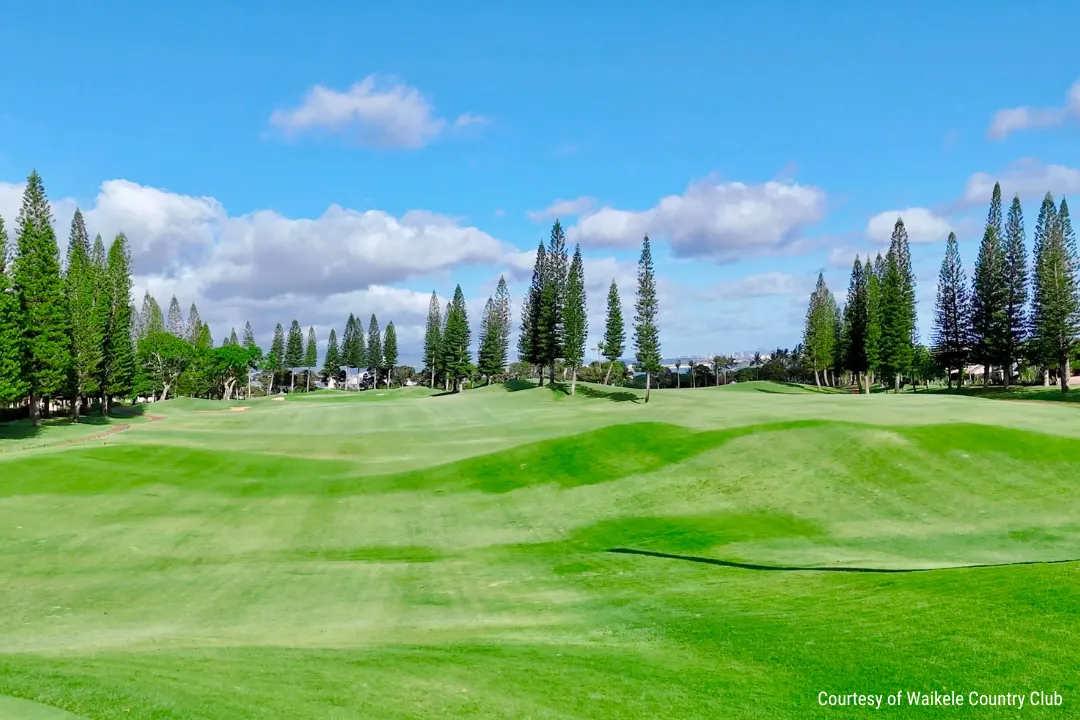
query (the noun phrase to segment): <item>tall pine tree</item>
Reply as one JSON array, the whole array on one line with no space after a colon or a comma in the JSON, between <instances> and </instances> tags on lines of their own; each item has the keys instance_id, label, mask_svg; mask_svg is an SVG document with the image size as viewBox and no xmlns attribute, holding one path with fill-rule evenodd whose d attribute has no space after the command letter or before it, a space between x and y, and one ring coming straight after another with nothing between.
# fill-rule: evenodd
<instances>
[{"instance_id":1,"label":"tall pine tree","mask_svg":"<svg viewBox=\"0 0 1080 720\"><path fill-rule=\"evenodd\" d=\"M448 311L442 346L444 366L454 392L460 392L460 381L469 375L471 367L470 347L471 337L465 300L460 285L457 285Z\"/></svg>"},{"instance_id":2,"label":"tall pine tree","mask_svg":"<svg viewBox=\"0 0 1080 720\"><path fill-rule=\"evenodd\" d=\"M16 252L13 264L12 281L19 301L21 325L23 329L22 348L23 352L22 377L28 385L31 422L36 425L40 424L40 400L53 397L62 391L67 380L70 360L63 282L60 271L60 254L52 224L51 211L42 181L36 171L32 171L27 180L20 212L17 218Z\"/></svg>"},{"instance_id":3,"label":"tall pine tree","mask_svg":"<svg viewBox=\"0 0 1080 720\"><path fill-rule=\"evenodd\" d=\"M1004 238L1003 257L1003 292L1004 298L1001 358L1005 388L1009 388L1013 367L1019 362L1027 332L1026 308L1028 297L1028 279L1026 241L1022 207L1018 196L1014 196L1008 215Z\"/></svg>"},{"instance_id":4,"label":"tall pine tree","mask_svg":"<svg viewBox=\"0 0 1080 720\"><path fill-rule=\"evenodd\" d=\"M322 373L324 377L324 381L329 385L331 379L336 380L340 372L341 360L339 354L339 350L336 330L332 328L329 335L327 350L324 359L324 363Z\"/></svg>"},{"instance_id":5,"label":"tall pine tree","mask_svg":"<svg viewBox=\"0 0 1080 720\"><path fill-rule=\"evenodd\" d=\"M387 325L384 332L382 353L383 357L383 365L386 375L387 385L390 386L393 375L393 370L397 365L399 360L398 353L398 345L394 323L391 320Z\"/></svg>"},{"instance_id":6,"label":"tall pine tree","mask_svg":"<svg viewBox=\"0 0 1080 720\"><path fill-rule=\"evenodd\" d=\"M638 267L637 297L635 307L634 336L636 362L639 370L646 373L645 402L649 402L650 396L652 374L661 371L661 347L657 323L659 311L654 269L649 238L646 233L643 242Z\"/></svg>"},{"instance_id":7,"label":"tall pine tree","mask_svg":"<svg viewBox=\"0 0 1080 720\"><path fill-rule=\"evenodd\" d=\"M443 378L445 390L450 391L451 379L445 363L447 355L445 345L447 329L453 304L453 300L446 302L442 317L442 326L440 336L443 342L440 346L440 351L437 370Z\"/></svg>"},{"instance_id":8,"label":"tall pine tree","mask_svg":"<svg viewBox=\"0 0 1080 720\"><path fill-rule=\"evenodd\" d=\"M246 321L243 337L243 343L244 347L251 349L256 346L252 327L250 321Z\"/></svg>"},{"instance_id":9,"label":"tall pine tree","mask_svg":"<svg viewBox=\"0 0 1080 720\"><path fill-rule=\"evenodd\" d=\"M194 345L198 342L203 326L196 304L192 301L185 323L185 339Z\"/></svg>"},{"instance_id":10,"label":"tall pine tree","mask_svg":"<svg viewBox=\"0 0 1080 720\"><path fill-rule=\"evenodd\" d=\"M1003 359L1005 340L1008 330L1006 318L1007 292L1005 280L1005 251L1003 247L1000 186L995 184L986 224L975 266L971 296L972 334L972 358L984 366L983 385L989 385L992 367Z\"/></svg>"},{"instance_id":11,"label":"tall pine tree","mask_svg":"<svg viewBox=\"0 0 1080 720\"><path fill-rule=\"evenodd\" d=\"M620 296L616 281L613 279L610 285L607 300L605 332L601 345L601 352L608 361L608 368L605 375L604 385L609 384L614 363L622 357L626 349L625 344L626 336Z\"/></svg>"},{"instance_id":12,"label":"tall pine tree","mask_svg":"<svg viewBox=\"0 0 1080 720\"><path fill-rule=\"evenodd\" d=\"M881 280L885 262L879 252L873 264L868 258L863 270L866 280L866 336L865 344L867 371L865 378L866 385L865 392L869 394L882 362Z\"/></svg>"},{"instance_id":13,"label":"tall pine tree","mask_svg":"<svg viewBox=\"0 0 1080 720\"><path fill-rule=\"evenodd\" d=\"M957 382L961 384L969 353L971 336L970 323L970 304L966 274L963 269L955 233L951 232L948 238L946 252L940 270L937 290L933 339L933 351L939 365L948 371L948 384L952 386L952 371L956 370Z\"/></svg>"},{"instance_id":14,"label":"tall pine tree","mask_svg":"<svg viewBox=\"0 0 1080 720\"><path fill-rule=\"evenodd\" d=\"M1069 392L1070 360L1077 347L1077 338L1080 333L1080 293L1077 286L1078 261L1074 234L1066 203L1063 199L1060 210L1055 208L1052 196L1048 193L1044 199L1036 229L1033 300L1031 318L1033 351L1048 368L1056 366L1062 392Z\"/></svg>"},{"instance_id":15,"label":"tall pine tree","mask_svg":"<svg viewBox=\"0 0 1080 720\"><path fill-rule=\"evenodd\" d=\"M843 313L842 348L843 353L842 364L849 371L855 375L857 385L861 390L864 384L863 377L868 370L866 346L868 305L867 296L867 276L860 259L857 255L854 262L849 280L848 294Z\"/></svg>"},{"instance_id":16,"label":"tall pine tree","mask_svg":"<svg viewBox=\"0 0 1080 720\"><path fill-rule=\"evenodd\" d=\"M836 342L835 329L833 319L835 303L820 272L815 288L811 295L805 319L803 342L804 354L812 366L816 385L821 387L821 374L833 365Z\"/></svg>"},{"instance_id":17,"label":"tall pine tree","mask_svg":"<svg viewBox=\"0 0 1080 720\"><path fill-rule=\"evenodd\" d=\"M538 246L535 257L532 279L522 305L521 327L518 342L518 359L535 366L543 364L543 349L540 335L543 285L546 262L546 251L542 240ZM539 385L543 385L543 372L541 367Z\"/></svg>"},{"instance_id":18,"label":"tall pine tree","mask_svg":"<svg viewBox=\"0 0 1080 720\"><path fill-rule=\"evenodd\" d=\"M423 350L423 361L430 374L430 388L434 388L436 368L439 363L440 353L442 319L440 313L441 304L434 289L430 299L426 323Z\"/></svg>"},{"instance_id":19,"label":"tall pine tree","mask_svg":"<svg viewBox=\"0 0 1080 720\"><path fill-rule=\"evenodd\" d=\"M99 322L99 312L96 304L100 297L100 278L92 263L90 242L81 211L76 210L72 223L69 241L65 282L65 294L68 328L70 335L70 382L72 420L77 423L84 398L97 390L97 383L102 357L103 334Z\"/></svg>"},{"instance_id":20,"label":"tall pine tree","mask_svg":"<svg viewBox=\"0 0 1080 720\"><path fill-rule=\"evenodd\" d=\"M99 382L103 412L108 413L114 397L132 394L135 387L137 366L137 354L132 331L135 312L131 302L132 278L130 252L126 236L120 232L109 246L106 263L108 311L107 315L101 378ZM155 301L150 297L150 310L151 320L157 331L161 330L161 313Z\"/></svg>"},{"instance_id":21,"label":"tall pine tree","mask_svg":"<svg viewBox=\"0 0 1080 720\"><path fill-rule=\"evenodd\" d=\"M317 352L317 341L315 332L313 327L309 326L304 354L303 364L306 369L305 376L306 386L306 390L310 392L310 381L312 369L316 367L318 361Z\"/></svg>"},{"instance_id":22,"label":"tall pine tree","mask_svg":"<svg viewBox=\"0 0 1080 720\"><path fill-rule=\"evenodd\" d=\"M270 353L266 359L265 367L271 376L269 386L269 391L272 392L279 374L283 372L285 365L285 336L283 326L279 322L275 327L270 350Z\"/></svg>"},{"instance_id":23,"label":"tall pine tree","mask_svg":"<svg viewBox=\"0 0 1080 720\"><path fill-rule=\"evenodd\" d=\"M228 339L225 344L232 346L240 346L239 338L236 331L234 326L231 330L230 335Z\"/></svg>"},{"instance_id":24,"label":"tall pine tree","mask_svg":"<svg viewBox=\"0 0 1080 720\"><path fill-rule=\"evenodd\" d=\"M576 393L577 372L584 359L588 332L587 311L582 259L580 245L577 245L569 268L566 285L564 311L564 358L571 371L571 396Z\"/></svg>"},{"instance_id":25,"label":"tall pine tree","mask_svg":"<svg viewBox=\"0 0 1080 720\"><path fill-rule=\"evenodd\" d=\"M881 281L881 365L885 375L893 380L894 392L899 392L902 375L912 369L913 349L916 333L914 325L915 317L915 299L914 278L911 266L908 236L902 219L898 218L894 227L889 250L885 259L885 271Z\"/></svg>"},{"instance_id":26,"label":"tall pine tree","mask_svg":"<svg viewBox=\"0 0 1080 720\"><path fill-rule=\"evenodd\" d=\"M500 373L505 369L509 360L509 339L511 330L512 312L510 293L505 278L500 275L494 298L494 311L498 329L496 334L497 340L495 350L495 363L500 369Z\"/></svg>"},{"instance_id":27,"label":"tall pine tree","mask_svg":"<svg viewBox=\"0 0 1080 720\"><path fill-rule=\"evenodd\" d=\"M10 274L8 237L2 216L0 218L0 403L12 403L22 400L28 392L29 388L22 375L23 347L23 331L18 297L14 289Z\"/></svg>"},{"instance_id":28,"label":"tall pine tree","mask_svg":"<svg viewBox=\"0 0 1080 720\"><path fill-rule=\"evenodd\" d=\"M373 374L374 386L378 387L380 368L384 367L384 360L381 335L379 325L375 314L372 314L369 322L366 354L367 364L369 369Z\"/></svg>"},{"instance_id":29,"label":"tall pine tree","mask_svg":"<svg viewBox=\"0 0 1080 720\"><path fill-rule=\"evenodd\" d=\"M297 320L293 319L286 339L285 358L285 366L289 373L290 379L290 391L295 388L295 373L293 369L302 366L304 357L304 348L303 344L304 340L302 330Z\"/></svg>"},{"instance_id":30,"label":"tall pine tree","mask_svg":"<svg viewBox=\"0 0 1080 720\"><path fill-rule=\"evenodd\" d=\"M568 267L565 235L558 219L552 228L544 263L540 296L540 307L538 327L539 353L542 364L548 366L550 382L554 384L556 360L564 357L565 329L565 308Z\"/></svg>"},{"instance_id":31,"label":"tall pine tree","mask_svg":"<svg viewBox=\"0 0 1080 720\"><path fill-rule=\"evenodd\" d=\"M177 337L183 339L187 339L188 335L187 328L187 324L177 298L174 294L171 299L167 320L167 331Z\"/></svg>"},{"instance_id":32,"label":"tall pine tree","mask_svg":"<svg viewBox=\"0 0 1080 720\"><path fill-rule=\"evenodd\" d=\"M483 311L481 322L481 331L477 362L477 371L485 377L486 383L490 384L492 377L501 372L503 368L498 364L498 319L493 298L488 298Z\"/></svg>"}]
</instances>

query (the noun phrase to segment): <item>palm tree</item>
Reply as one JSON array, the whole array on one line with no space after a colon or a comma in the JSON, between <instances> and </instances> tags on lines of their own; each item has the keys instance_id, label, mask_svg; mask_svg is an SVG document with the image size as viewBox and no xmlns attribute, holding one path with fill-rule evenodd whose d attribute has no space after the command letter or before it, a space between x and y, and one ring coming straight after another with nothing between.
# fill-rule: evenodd
<instances>
[{"instance_id":1,"label":"palm tree","mask_svg":"<svg viewBox=\"0 0 1080 720\"><path fill-rule=\"evenodd\" d=\"M681 389L681 372L682 360L678 358L675 362L677 381L677 388Z\"/></svg>"},{"instance_id":2,"label":"palm tree","mask_svg":"<svg viewBox=\"0 0 1080 720\"><path fill-rule=\"evenodd\" d=\"M760 353L759 352L755 352L752 359L750 363L750 367L754 368L758 371L755 374L755 379L758 379L760 374L760 368L764 363Z\"/></svg>"},{"instance_id":3,"label":"palm tree","mask_svg":"<svg viewBox=\"0 0 1080 720\"><path fill-rule=\"evenodd\" d=\"M692 388L696 388L695 372L695 368L696 364L693 358L689 359L688 358L689 372L692 384Z\"/></svg>"}]
</instances>

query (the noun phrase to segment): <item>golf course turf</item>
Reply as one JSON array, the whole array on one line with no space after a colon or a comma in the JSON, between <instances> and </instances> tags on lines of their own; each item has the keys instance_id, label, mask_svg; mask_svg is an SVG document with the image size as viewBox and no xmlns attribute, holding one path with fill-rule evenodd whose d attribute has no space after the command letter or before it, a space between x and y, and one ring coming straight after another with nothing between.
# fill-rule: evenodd
<instances>
[{"instance_id":1,"label":"golf course turf","mask_svg":"<svg viewBox=\"0 0 1080 720\"><path fill-rule=\"evenodd\" d=\"M146 408L164 419L131 418L127 431L97 439L102 428L47 427L31 438L0 436L0 717L57 720L80 718L738 718L1015 716L1016 707L822 707L818 693L1059 693L1061 707L1023 707L1028 717L1080 718L1080 433L1080 410L1068 403L995 402L941 393L862 396L766 383L653 393L647 405L638 391L581 384L575 397L516 382L447 395L421 388L345 393L320 392L231 404L178 398Z\"/></svg>"}]
</instances>

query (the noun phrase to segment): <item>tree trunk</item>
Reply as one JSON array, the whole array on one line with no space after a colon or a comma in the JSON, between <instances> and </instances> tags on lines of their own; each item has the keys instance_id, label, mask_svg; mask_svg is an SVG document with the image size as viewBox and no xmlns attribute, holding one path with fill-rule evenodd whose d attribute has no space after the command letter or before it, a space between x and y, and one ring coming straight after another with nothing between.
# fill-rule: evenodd
<instances>
[{"instance_id":1,"label":"tree trunk","mask_svg":"<svg viewBox=\"0 0 1080 720\"><path fill-rule=\"evenodd\" d=\"M983 386L984 388L988 387L990 374L990 367L987 363L985 366L984 364L984 369Z\"/></svg>"},{"instance_id":2,"label":"tree trunk","mask_svg":"<svg viewBox=\"0 0 1080 720\"><path fill-rule=\"evenodd\" d=\"M692 389L696 389L696 380L694 372L694 365L690 365L690 373L692 385Z\"/></svg>"},{"instance_id":3,"label":"tree trunk","mask_svg":"<svg viewBox=\"0 0 1080 720\"><path fill-rule=\"evenodd\" d=\"M76 393L72 399L71 404L71 418L73 423L78 423L81 403L80 399Z\"/></svg>"},{"instance_id":4,"label":"tree trunk","mask_svg":"<svg viewBox=\"0 0 1080 720\"><path fill-rule=\"evenodd\" d=\"M544 383L545 375L544 376L545 369L543 365L540 365L539 368L538 379L539 377L538 387L543 387Z\"/></svg>"},{"instance_id":5,"label":"tree trunk","mask_svg":"<svg viewBox=\"0 0 1080 720\"><path fill-rule=\"evenodd\" d=\"M435 379L435 372L434 367L431 368L430 379L430 389L432 389L433 391Z\"/></svg>"},{"instance_id":6,"label":"tree trunk","mask_svg":"<svg viewBox=\"0 0 1080 720\"><path fill-rule=\"evenodd\" d=\"M36 395L32 394L29 397L29 418L31 422L35 427L40 425L40 414L39 399Z\"/></svg>"},{"instance_id":7,"label":"tree trunk","mask_svg":"<svg viewBox=\"0 0 1080 720\"><path fill-rule=\"evenodd\" d=\"M1069 381L1071 373L1071 369L1069 365L1069 360L1067 356L1063 356L1060 360L1059 365L1059 379L1061 392L1065 393L1069 391Z\"/></svg>"},{"instance_id":8,"label":"tree trunk","mask_svg":"<svg viewBox=\"0 0 1080 720\"><path fill-rule=\"evenodd\" d=\"M900 382L901 380L900 373L894 373L894 394L898 394L900 390Z\"/></svg>"},{"instance_id":9,"label":"tree trunk","mask_svg":"<svg viewBox=\"0 0 1080 720\"><path fill-rule=\"evenodd\" d=\"M720 369L714 366L714 385L719 387L720 383Z\"/></svg>"},{"instance_id":10,"label":"tree trunk","mask_svg":"<svg viewBox=\"0 0 1080 720\"><path fill-rule=\"evenodd\" d=\"M290 394L294 391L295 387L295 373L293 373L290 369Z\"/></svg>"},{"instance_id":11,"label":"tree trunk","mask_svg":"<svg viewBox=\"0 0 1080 720\"><path fill-rule=\"evenodd\" d=\"M159 401L163 401L167 398L169 389L169 384L163 384L162 392Z\"/></svg>"},{"instance_id":12,"label":"tree trunk","mask_svg":"<svg viewBox=\"0 0 1080 720\"><path fill-rule=\"evenodd\" d=\"M650 398L650 393L651 375L647 370L646 375L646 383L644 403L648 403Z\"/></svg>"},{"instance_id":13,"label":"tree trunk","mask_svg":"<svg viewBox=\"0 0 1080 720\"><path fill-rule=\"evenodd\" d=\"M310 382L311 370L312 369L308 368L305 375L306 383L306 392L310 392Z\"/></svg>"},{"instance_id":14,"label":"tree trunk","mask_svg":"<svg viewBox=\"0 0 1080 720\"><path fill-rule=\"evenodd\" d=\"M677 373L676 371L677 379L677 389L681 389L681 368L677 368Z\"/></svg>"},{"instance_id":15,"label":"tree trunk","mask_svg":"<svg viewBox=\"0 0 1080 720\"><path fill-rule=\"evenodd\" d=\"M1048 365L1043 371L1043 381L1044 387L1050 387L1050 369Z\"/></svg>"},{"instance_id":16,"label":"tree trunk","mask_svg":"<svg viewBox=\"0 0 1080 720\"><path fill-rule=\"evenodd\" d=\"M604 385L608 385L610 383L610 379L613 368L614 361L612 360L609 365L604 381Z\"/></svg>"},{"instance_id":17,"label":"tree trunk","mask_svg":"<svg viewBox=\"0 0 1080 720\"><path fill-rule=\"evenodd\" d=\"M1010 386L1011 364L1003 365L1003 385L1006 392Z\"/></svg>"},{"instance_id":18,"label":"tree trunk","mask_svg":"<svg viewBox=\"0 0 1080 720\"><path fill-rule=\"evenodd\" d=\"M571 370L571 387L570 394L574 395L576 392L577 368L575 365Z\"/></svg>"},{"instance_id":19,"label":"tree trunk","mask_svg":"<svg viewBox=\"0 0 1080 720\"><path fill-rule=\"evenodd\" d=\"M555 363L553 360L550 366L549 379L549 385L554 386L556 376Z\"/></svg>"},{"instance_id":20,"label":"tree trunk","mask_svg":"<svg viewBox=\"0 0 1080 720\"><path fill-rule=\"evenodd\" d=\"M814 375L815 383L816 387L820 388L821 386L820 378L819 373L817 368L815 366L814 371Z\"/></svg>"}]
</instances>

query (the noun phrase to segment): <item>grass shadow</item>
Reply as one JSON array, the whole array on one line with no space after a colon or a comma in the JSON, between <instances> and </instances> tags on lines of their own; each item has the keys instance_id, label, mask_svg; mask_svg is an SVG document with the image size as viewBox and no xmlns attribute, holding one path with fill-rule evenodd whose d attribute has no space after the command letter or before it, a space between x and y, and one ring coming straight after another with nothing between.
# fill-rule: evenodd
<instances>
[{"instance_id":1,"label":"grass shadow","mask_svg":"<svg viewBox=\"0 0 1080 720\"><path fill-rule=\"evenodd\" d=\"M618 547L605 550L609 553L629 554L707 564L740 569L779 572L825 572L895 574L929 572L940 570L974 569L1034 565L1049 565L1079 562L1075 559L1039 561L1021 561L1009 563L963 565L943 568L875 568L840 566L833 567L803 566L775 566L729 561L719 559Z\"/></svg>"},{"instance_id":2,"label":"grass shadow","mask_svg":"<svg viewBox=\"0 0 1080 720\"><path fill-rule=\"evenodd\" d=\"M536 388L537 384L530 380L520 379L505 380L501 385L506 392L514 392Z\"/></svg>"},{"instance_id":3,"label":"grass shadow","mask_svg":"<svg viewBox=\"0 0 1080 720\"><path fill-rule=\"evenodd\" d=\"M585 397L593 399L605 399L614 402L631 402L638 404L641 402L640 398L634 393L625 390L619 391L606 391L586 385L579 385L577 388L577 393Z\"/></svg>"}]
</instances>

